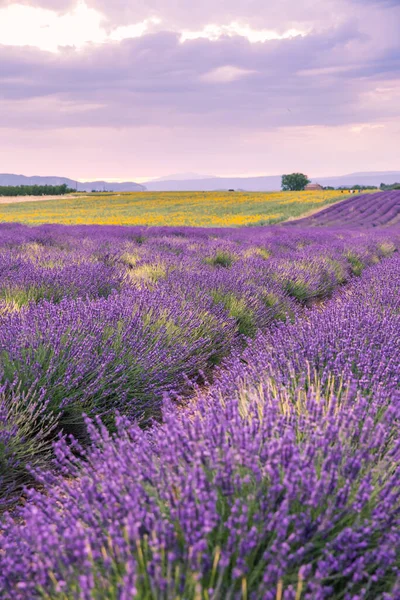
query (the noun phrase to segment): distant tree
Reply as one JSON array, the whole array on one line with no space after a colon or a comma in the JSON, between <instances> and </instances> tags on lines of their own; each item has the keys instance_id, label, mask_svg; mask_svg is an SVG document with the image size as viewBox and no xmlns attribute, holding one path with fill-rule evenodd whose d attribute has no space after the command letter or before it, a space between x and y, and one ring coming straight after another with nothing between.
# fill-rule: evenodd
<instances>
[{"instance_id":1,"label":"distant tree","mask_svg":"<svg viewBox=\"0 0 400 600\"><path fill-rule=\"evenodd\" d=\"M380 189L383 190L399 190L400 188L400 183L388 184L381 183L380 185Z\"/></svg>"},{"instance_id":2,"label":"distant tree","mask_svg":"<svg viewBox=\"0 0 400 600\"><path fill-rule=\"evenodd\" d=\"M356 184L358 185L350 186L341 186L335 189L342 191L359 191L372 190L379 189L377 188L379 187L370 185L366 186L360 185Z\"/></svg>"},{"instance_id":3,"label":"distant tree","mask_svg":"<svg viewBox=\"0 0 400 600\"><path fill-rule=\"evenodd\" d=\"M299 173L294 173L290 174L286 174L282 176L282 182L281 186L283 191L299 191L304 190L307 184L311 182L305 174Z\"/></svg>"},{"instance_id":4,"label":"distant tree","mask_svg":"<svg viewBox=\"0 0 400 600\"><path fill-rule=\"evenodd\" d=\"M375 189L379 189L378 188L377 186L367 185L369 186L361 185L357 185L359 184L352 186L350 189L358 191Z\"/></svg>"},{"instance_id":5,"label":"distant tree","mask_svg":"<svg viewBox=\"0 0 400 600\"><path fill-rule=\"evenodd\" d=\"M55 195L60 195L72 193L76 190L68 188L66 184L61 185L31 185L9 186L0 186L0 196L25 196L30 195L34 196Z\"/></svg>"}]
</instances>

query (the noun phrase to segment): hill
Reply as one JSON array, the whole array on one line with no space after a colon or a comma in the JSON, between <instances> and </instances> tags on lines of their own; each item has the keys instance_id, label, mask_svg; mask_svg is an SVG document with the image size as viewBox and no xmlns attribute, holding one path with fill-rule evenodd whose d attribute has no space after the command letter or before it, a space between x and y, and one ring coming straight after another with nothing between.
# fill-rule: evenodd
<instances>
[{"instance_id":1,"label":"hill","mask_svg":"<svg viewBox=\"0 0 400 600\"><path fill-rule=\"evenodd\" d=\"M266 176L264 177L214 177L203 179L192 179L184 180L178 179L174 180L154 181L144 182L148 191L221 191L231 189L241 189L252 192L263 191L278 191L281 187L281 176Z\"/></svg>"},{"instance_id":2,"label":"hill","mask_svg":"<svg viewBox=\"0 0 400 600\"><path fill-rule=\"evenodd\" d=\"M119 182L95 181L81 182L73 180L69 178L53 176L28 176L13 174L0 174L0 186L38 185L60 185L65 184L69 187L81 191L89 192L93 190L100 191L106 190L109 191L145 191L145 186L132 182Z\"/></svg>"},{"instance_id":3,"label":"hill","mask_svg":"<svg viewBox=\"0 0 400 600\"><path fill-rule=\"evenodd\" d=\"M163 182L172 180L175 181L197 180L201 180L215 178L215 175L207 175L188 172L190 173L179 173L155 178L150 181L155 182Z\"/></svg>"},{"instance_id":4,"label":"hill","mask_svg":"<svg viewBox=\"0 0 400 600\"><path fill-rule=\"evenodd\" d=\"M345 186L350 187L357 184L365 186L378 186L382 183L387 184L392 184L400 180L400 171L390 171L386 172L358 172L341 176L316 178L311 181L317 182L325 186L329 186L340 187Z\"/></svg>"},{"instance_id":5,"label":"hill","mask_svg":"<svg viewBox=\"0 0 400 600\"><path fill-rule=\"evenodd\" d=\"M274 176L244 177L214 177L202 179L171 179L160 181L152 181L143 183L149 191L217 191L232 189L254 192L271 191L278 191L281 187L281 175ZM378 172L354 173L346 175L329 177L311 178L312 182L317 182L325 186L333 186L335 187L346 186L350 187L357 184L367 186L379 186L381 183L390 184L400 180L400 171L395 172Z\"/></svg>"},{"instance_id":6,"label":"hill","mask_svg":"<svg viewBox=\"0 0 400 600\"><path fill-rule=\"evenodd\" d=\"M60 185L64 183L78 191L113 191L117 192L128 191L164 191L168 192L181 191L226 191L230 189L251 192L277 191L281 189L281 175L250 177L206 177L193 173L187 173L168 176L140 184L129 181L124 182L92 181L82 182L63 177L50 177L35 176L27 177L23 175L9 174L0 174L0 185ZM350 187L357 184L365 186L378 186L382 183L391 184L400 180L400 171L390 171L386 172L358 172L339 176L312 178L311 180L325 186L339 187L343 186Z\"/></svg>"}]
</instances>

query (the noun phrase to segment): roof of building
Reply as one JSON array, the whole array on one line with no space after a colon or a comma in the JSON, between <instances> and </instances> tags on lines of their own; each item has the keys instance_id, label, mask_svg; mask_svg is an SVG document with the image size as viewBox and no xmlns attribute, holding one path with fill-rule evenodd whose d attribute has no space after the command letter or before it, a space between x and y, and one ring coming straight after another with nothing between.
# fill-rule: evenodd
<instances>
[{"instance_id":1,"label":"roof of building","mask_svg":"<svg viewBox=\"0 0 400 600\"><path fill-rule=\"evenodd\" d=\"M310 183L305 187L306 191L308 189L324 189L322 188L324 187L317 183Z\"/></svg>"}]
</instances>

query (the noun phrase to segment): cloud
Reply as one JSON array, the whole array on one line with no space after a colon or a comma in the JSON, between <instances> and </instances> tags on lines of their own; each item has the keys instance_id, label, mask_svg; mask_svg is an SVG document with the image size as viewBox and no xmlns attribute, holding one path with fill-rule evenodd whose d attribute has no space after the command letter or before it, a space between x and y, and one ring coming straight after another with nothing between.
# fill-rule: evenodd
<instances>
[{"instance_id":1,"label":"cloud","mask_svg":"<svg viewBox=\"0 0 400 600\"><path fill-rule=\"evenodd\" d=\"M3 45L34 46L44 50L55 52L66 46L81 48L88 43L97 44L139 37L147 33L159 31L173 31L179 33L181 42L201 38L215 40L225 37L241 36L254 43L277 39L283 39L306 35L308 30L291 28L279 30L251 27L247 21L235 21L219 24L207 24L201 29L180 29L179 22L173 24L168 17L161 18L153 15L152 12L139 13L147 16L138 22L136 14L131 17L137 19L120 25L107 19L108 13L101 12L97 6L88 4L89 0L81 0L72 6L65 5L65 11L52 10L50 5L11 3L4 5L0 1L0 40Z\"/></svg>"},{"instance_id":2,"label":"cloud","mask_svg":"<svg viewBox=\"0 0 400 600\"><path fill-rule=\"evenodd\" d=\"M55 51L61 46L66 46L73 44L78 47L88 42L97 43L104 41L106 37L102 27L103 18L101 14L83 4L78 5L70 12L60 15L53 11L43 7L27 6L19 4L13 4L6 7L0 8L0 40L3 45L28 46L39 47L44 50Z\"/></svg>"},{"instance_id":3,"label":"cloud","mask_svg":"<svg viewBox=\"0 0 400 600\"><path fill-rule=\"evenodd\" d=\"M42 8L51 10L56 12L61 13L71 10L78 4L79 0L0 0L0 8L5 7L16 5L26 6L36 8Z\"/></svg>"},{"instance_id":4,"label":"cloud","mask_svg":"<svg viewBox=\"0 0 400 600\"><path fill-rule=\"evenodd\" d=\"M176 31L188 30L193 31L198 31L208 26L227 26L234 22L246 25L253 29L277 31L281 33L293 28L306 29L310 26L331 24L336 25L342 23L342 14L346 12L346 6L349 0L324 0L324 2L315 2L315 0L254 0L201 0L201 2L191 2L187 0L133 0L112 0L87 0L88 4L105 14L111 23L125 23L131 20L140 20L152 16L161 19L166 28Z\"/></svg>"},{"instance_id":5,"label":"cloud","mask_svg":"<svg viewBox=\"0 0 400 600\"><path fill-rule=\"evenodd\" d=\"M382 116L375 90L385 87L385 81L397 81L399 52L390 47L361 60L370 46L363 33L352 27L344 26L323 34L311 33L307 36L276 40L255 44L240 36L226 37L213 41L206 39L189 40L182 44L177 33L157 33L123 41L88 47L80 51L67 49L56 54L10 47L0 47L2 101L0 105L0 126L20 124L26 127L56 127L83 126L126 127L143 125L205 127L276 128L285 126L336 125L381 120ZM389 91L385 94L385 116L390 119L399 114L398 95ZM353 49L353 62L349 57L349 48Z\"/></svg>"},{"instance_id":6,"label":"cloud","mask_svg":"<svg viewBox=\"0 0 400 600\"><path fill-rule=\"evenodd\" d=\"M5 5L0 4L0 40L3 45L34 46L44 50L55 52L66 46L81 48L88 44L98 44L139 37L145 34L158 31L173 31L180 34L180 40L183 44L187 40L202 38L216 41L222 37L243 37L253 43L307 35L307 29L300 30L294 28L278 30L251 27L248 23L235 21L219 24L207 24L200 30L180 29L178 23L171 23L168 18L160 18L147 12L147 17L139 21L129 21L121 25L107 21L107 15L87 3L90 0L81 0L76 4L61 12L40 5L13 3Z\"/></svg>"},{"instance_id":7,"label":"cloud","mask_svg":"<svg viewBox=\"0 0 400 600\"><path fill-rule=\"evenodd\" d=\"M203 38L211 40L217 40L224 36L240 36L245 38L254 43L278 39L286 39L294 37L307 35L307 31L301 31L297 29L289 29L281 33L277 31L265 29L255 29L246 24L242 24L234 21L226 25L208 25L198 31L184 30L181 34L181 42L191 39Z\"/></svg>"},{"instance_id":8,"label":"cloud","mask_svg":"<svg viewBox=\"0 0 400 600\"><path fill-rule=\"evenodd\" d=\"M0 40L3 45L18 46L30 46L53 52L57 52L64 47L72 47L80 49L89 44L102 44L113 41L120 41L127 38L134 38L142 36L160 23L159 19L149 18L142 21L116 27L112 29L107 29L105 16L93 8L89 8L86 3L81 2L62 14L44 7L16 4L0 7Z\"/></svg>"},{"instance_id":9,"label":"cloud","mask_svg":"<svg viewBox=\"0 0 400 600\"><path fill-rule=\"evenodd\" d=\"M221 35L243 35L251 41L262 41L279 37L298 35L311 30L325 30L329 27L343 25L351 14L356 15L359 11L359 0L326 0L317 3L313 0L272 0L268 3L263 0L204 0L200 2L191 2L185 0L117 0L32 0L0 0L0 8L26 7L51 10L60 17L82 11L90 12L95 20L95 13L101 17L108 33L118 27L126 27L147 21L160 24L158 30L180 32L185 40L197 37L207 37L214 40ZM395 0L380 1L366 0L372 6L388 7L399 5Z\"/></svg>"},{"instance_id":10,"label":"cloud","mask_svg":"<svg viewBox=\"0 0 400 600\"><path fill-rule=\"evenodd\" d=\"M251 74L256 71L241 68L229 65L225 65L227 66L222 66L205 73L200 76L200 80L207 82L214 83L229 83Z\"/></svg>"},{"instance_id":11,"label":"cloud","mask_svg":"<svg viewBox=\"0 0 400 600\"><path fill-rule=\"evenodd\" d=\"M385 129L385 125L381 124L362 123L362 124L355 125L350 128L350 131L353 133L359 134L367 130L381 129Z\"/></svg>"},{"instance_id":12,"label":"cloud","mask_svg":"<svg viewBox=\"0 0 400 600\"><path fill-rule=\"evenodd\" d=\"M67 137L70 148L73 136L79 145L83 139L92 140L90 147L100 166L101 138L113 148L122 165L128 164L119 153L128 147L128 139L145 147L150 157L150 139L156 152L179 156L179 150L195 155L207 151L206 134L209 145L228 153L226 161L236 153L244 152L244 162L256 159L249 148L269 148L268 160L274 160L269 140L278 141L280 132L288 153L299 146L298 137L304 135L313 149L324 139L327 146L340 138L346 146L346 138L386 140L386 148L394 148L400 120L400 42L398 37L399 3L366 2L362 10L356 1L328 0L317 4L313 0L269 2L258 0L238 0L191 3L181 0L133 2L91 0L77 9L75 2L40 1L23 3L33 12L24 27L0 19L0 129L0 154L8 155L6 131L21 131L13 143L16 162L27 151L26 136L42 140L52 139L55 154ZM12 4L0 0L0 8L16 11ZM203 170L215 172L212 163L203 165ZM197 170L197 165L187 163L184 170ZM328 148L320 148L321 156L327 156ZM335 127L342 134L332 137ZM362 150L353 140L353 149Z\"/></svg>"}]
</instances>

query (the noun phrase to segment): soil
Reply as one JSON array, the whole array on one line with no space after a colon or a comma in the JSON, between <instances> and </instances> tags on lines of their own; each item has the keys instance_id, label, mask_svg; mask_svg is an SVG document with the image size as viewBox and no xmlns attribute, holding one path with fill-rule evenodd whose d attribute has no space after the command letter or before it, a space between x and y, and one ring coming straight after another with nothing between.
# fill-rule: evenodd
<instances>
[{"instance_id":1,"label":"soil","mask_svg":"<svg viewBox=\"0 0 400 600\"><path fill-rule=\"evenodd\" d=\"M60 199L75 198L81 198L86 196L86 194L81 195L63 195L29 196L0 196L0 204L10 204L28 202L34 202Z\"/></svg>"}]
</instances>

